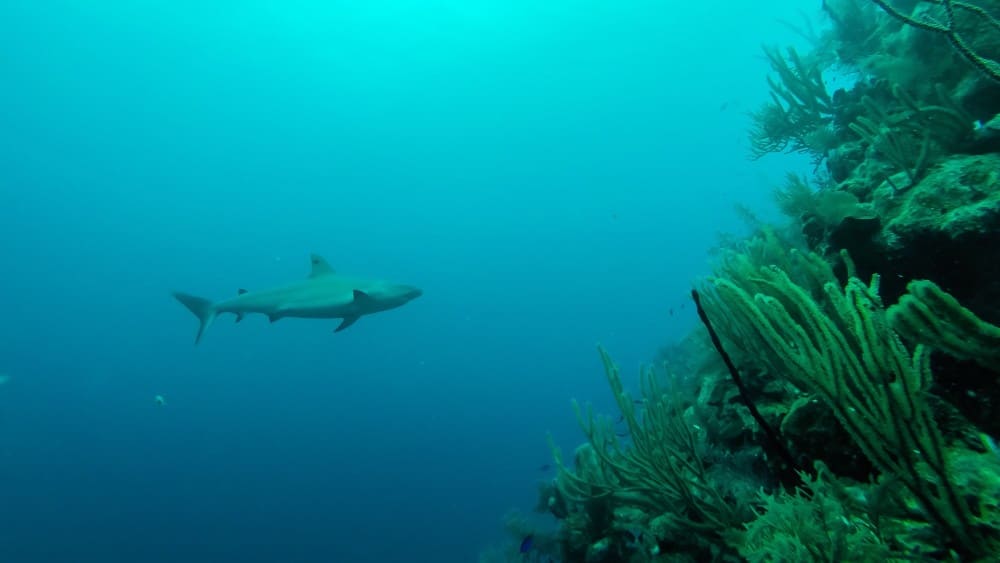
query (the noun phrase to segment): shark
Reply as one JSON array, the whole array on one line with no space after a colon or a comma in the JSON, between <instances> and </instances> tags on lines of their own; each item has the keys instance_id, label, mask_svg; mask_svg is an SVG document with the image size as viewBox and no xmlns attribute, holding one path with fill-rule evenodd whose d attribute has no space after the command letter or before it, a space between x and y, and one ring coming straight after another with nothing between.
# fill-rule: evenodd
<instances>
[{"instance_id":1,"label":"shark","mask_svg":"<svg viewBox=\"0 0 1000 563\"><path fill-rule=\"evenodd\" d=\"M195 341L196 346L200 342L206 330L220 314L229 313L236 315L236 322L241 321L247 313L265 314L272 323L285 317L324 319L343 319L333 332L339 332L351 326L363 316L385 311L399 307L422 295L422 289L409 285L345 276L336 272L322 256L310 254L311 270L307 278L277 287L255 291L239 289L237 296L217 302L182 292L173 292L173 296L199 319L199 326Z\"/></svg>"}]
</instances>

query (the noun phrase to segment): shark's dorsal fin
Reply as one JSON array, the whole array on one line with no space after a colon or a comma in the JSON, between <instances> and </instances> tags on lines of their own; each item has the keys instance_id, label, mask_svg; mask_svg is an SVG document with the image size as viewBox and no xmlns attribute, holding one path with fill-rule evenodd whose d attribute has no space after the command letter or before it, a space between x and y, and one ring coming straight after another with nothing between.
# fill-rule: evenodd
<instances>
[{"instance_id":1,"label":"shark's dorsal fin","mask_svg":"<svg viewBox=\"0 0 1000 563\"><path fill-rule=\"evenodd\" d=\"M335 273L333 269L325 259L317 254L311 254L310 261L311 259L311 267L310 278L313 278L327 275L331 275Z\"/></svg>"}]
</instances>

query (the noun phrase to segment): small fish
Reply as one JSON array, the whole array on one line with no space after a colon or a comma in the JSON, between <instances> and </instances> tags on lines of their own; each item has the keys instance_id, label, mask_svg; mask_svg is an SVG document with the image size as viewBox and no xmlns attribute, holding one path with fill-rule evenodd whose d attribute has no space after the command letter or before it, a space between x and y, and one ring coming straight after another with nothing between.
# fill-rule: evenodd
<instances>
[{"instance_id":1,"label":"small fish","mask_svg":"<svg viewBox=\"0 0 1000 563\"><path fill-rule=\"evenodd\" d=\"M985 123L977 119L972 125L974 136L978 139L990 138L1000 136L1000 115L999 113Z\"/></svg>"},{"instance_id":2,"label":"small fish","mask_svg":"<svg viewBox=\"0 0 1000 563\"><path fill-rule=\"evenodd\" d=\"M539 466L538 469L540 471L547 471L551 469L552 468L551 464L546 463Z\"/></svg>"},{"instance_id":3,"label":"small fish","mask_svg":"<svg viewBox=\"0 0 1000 563\"><path fill-rule=\"evenodd\" d=\"M165 406L166 402L165 398L161 395L155 395L154 400L155 404L159 406Z\"/></svg>"},{"instance_id":4,"label":"small fish","mask_svg":"<svg viewBox=\"0 0 1000 563\"><path fill-rule=\"evenodd\" d=\"M528 534L521 541L519 549L519 553L528 553L532 548L534 539L533 534Z\"/></svg>"},{"instance_id":5,"label":"small fish","mask_svg":"<svg viewBox=\"0 0 1000 563\"><path fill-rule=\"evenodd\" d=\"M617 424L619 424L624 422L624 415L622 414L617 418L616 423Z\"/></svg>"},{"instance_id":6,"label":"small fish","mask_svg":"<svg viewBox=\"0 0 1000 563\"><path fill-rule=\"evenodd\" d=\"M998 453L998 449L997 445L993 439L989 435L981 432L979 436L982 443L988 452L997 455Z\"/></svg>"},{"instance_id":7,"label":"small fish","mask_svg":"<svg viewBox=\"0 0 1000 563\"><path fill-rule=\"evenodd\" d=\"M632 550L640 549L642 546L643 533L641 529L627 529L622 532L624 539L625 548Z\"/></svg>"}]
</instances>

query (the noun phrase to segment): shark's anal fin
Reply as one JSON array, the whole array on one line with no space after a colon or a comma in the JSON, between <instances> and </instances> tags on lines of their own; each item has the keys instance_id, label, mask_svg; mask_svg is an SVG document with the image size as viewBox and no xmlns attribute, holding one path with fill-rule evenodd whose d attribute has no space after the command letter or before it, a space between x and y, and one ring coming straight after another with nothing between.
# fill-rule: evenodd
<instances>
[{"instance_id":1,"label":"shark's anal fin","mask_svg":"<svg viewBox=\"0 0 1000 563\"><path fill-rule=\"evenodd\" d=\"M238 323L242 321L244 317L244 314L242 313L237 313L236 315L235 322Z\"/></svg>"},{"instance_id":2,"label":"shark's anal fin","mask_svg":"<svg viewBox=\"0 0 1000 563\"><path fill-rule=\"evenodd\" d=\"M310 258L311 266L311 271L309 277L312 278L328 275L332 275L336 272L333 269L325 259L317 254L311 254Z\"/></svg>"},{"instance_id":3,"label":"shark's anal fin","mask_svg":"<svg viewBox=\"0 0 1000 563\"><path fill-rule=\"evenodd\" d=\"M345 317L339 326L335 330L334 332L339 332L347 328L356 322L360 317L360 315Z\"/></svg>"},{"instance_id":4,"label":"shark's anal fin","mask_svg":"<svg viewBox=\"0 0 1000 563\"><path fill-rule=\"evenodd\" d=\"M274 314L268 315L269 323L273 323L279 320L284 317L280 314L276 313Z\"/></svg>"}]
</instances>

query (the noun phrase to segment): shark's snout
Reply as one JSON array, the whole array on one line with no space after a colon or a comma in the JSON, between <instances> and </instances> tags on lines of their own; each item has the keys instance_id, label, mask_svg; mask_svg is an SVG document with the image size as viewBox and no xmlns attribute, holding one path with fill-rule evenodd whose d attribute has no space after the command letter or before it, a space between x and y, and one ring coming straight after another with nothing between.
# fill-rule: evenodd
<instances>
[{"instance_id":1,"label":"shark's snout","mask_svg":"<svg viewBox=\"0 0 1000 563\"><path fill-rule=\"evenodd\" d=\"M423 295L422 289L416 287L408 286L406 296L407 300L412 300L417 298Z\"/></svg>"}]
</instances>

